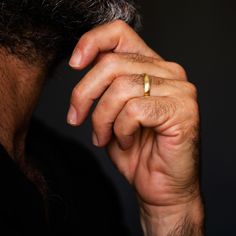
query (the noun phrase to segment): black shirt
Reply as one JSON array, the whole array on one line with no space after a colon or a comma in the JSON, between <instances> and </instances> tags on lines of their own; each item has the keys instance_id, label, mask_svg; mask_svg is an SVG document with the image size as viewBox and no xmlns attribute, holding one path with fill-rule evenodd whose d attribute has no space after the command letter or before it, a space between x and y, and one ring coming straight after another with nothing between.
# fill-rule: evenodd
<instances>
[{"instance_id":1,"label":"black shirt","mask_svg":"<svg viewBox=\"0 0 236 236\"><path fill-rule=\"evenodd\" d=\"M59 135L49 128L37 121L33 121L27 140L27 156L32 163L40 171L46 182L47 190L46 199L45 201L37 186L25 176L16 163L9 157L4 148L0 144L0 232L8 232L3 235L82 235L121 236L129 235L128 229L124 226L118 198L115 190L108 178L103 173L98 163L91 153L83 147L73 141Z\"/></svg>"}]
</instances>

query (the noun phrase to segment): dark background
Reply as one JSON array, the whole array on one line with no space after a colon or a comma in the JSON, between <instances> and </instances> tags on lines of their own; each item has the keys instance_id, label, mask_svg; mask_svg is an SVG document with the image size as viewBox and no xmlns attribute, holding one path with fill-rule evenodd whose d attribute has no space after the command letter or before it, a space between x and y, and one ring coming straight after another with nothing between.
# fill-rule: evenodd
<instances>
[{"instance_id":1,"label":"dark background","mask_svg":"<svg viewBox=\"0 0 236 236\"><path fill-rule=\"evenodd\" d=\"M141 10L143 17L143 28L140 33L147 43L169 61L175 61L181 64L187 71L189 80L197 86L199 93L199 101L201 113L201 180L206 212L206 235L215 236L220 235L236 235L236 157L236 146L235 142L236 126L235 118L236 78L235 74L236 36L236 9L234 1L225 0L219 1L214 0L198 1L180 0L176 1L166 0L142 0L141 5ZM74 138L88 147L94 152L105 173L112 181L118 192L123 208L125 220L129 226L133 236L139 235L138 213L136 201L132 190L112 165L104 151L96 149L91 143L90 119L79 128L71 128L66 123L66 116L71 90L85 72L81 73L71 71L65 61L57 70L53 79L48 82L43 94L38 108L36 112L36 116L63 134Z\"/></svg>"}]
</instances>

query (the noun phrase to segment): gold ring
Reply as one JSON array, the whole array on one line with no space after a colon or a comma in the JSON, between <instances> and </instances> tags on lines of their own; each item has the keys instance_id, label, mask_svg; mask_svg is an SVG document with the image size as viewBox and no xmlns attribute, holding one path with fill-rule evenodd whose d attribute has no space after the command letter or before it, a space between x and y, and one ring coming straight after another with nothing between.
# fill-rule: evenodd
<instances>
[{"instance_id":1,"label":"gold ring","mask_svg":"<svg viewBox=\"0 0 236 236\"><path fill-rule=\"evenodd\" d=\"M144 74L144 96L150 96L151 86L151 78L146 74Z\"/></svg>"}]
</instances>

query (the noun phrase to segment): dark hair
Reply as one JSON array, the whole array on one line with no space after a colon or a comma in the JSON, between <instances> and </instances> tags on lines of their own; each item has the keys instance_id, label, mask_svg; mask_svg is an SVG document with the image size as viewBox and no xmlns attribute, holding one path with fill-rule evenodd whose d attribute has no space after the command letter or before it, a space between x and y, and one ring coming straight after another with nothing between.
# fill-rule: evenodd
<instances>
[{"instance_id":1,"label":"dark hair","mask_svg":"<svg viewBox=\"0 0 236 236\"><path fill-rule=\"evenodd\" d=\"M139 26L140 19L133 0L0 0L0 48L6 49L11 53L17 55L20 59L25 60L29 63L36 63L41 62L49 65L57 60L61 60L70 54L72 50L79 38L84 32L97 25L112 21L116 19L121 19L133 26Z\"/></svg>"}]
</instances>

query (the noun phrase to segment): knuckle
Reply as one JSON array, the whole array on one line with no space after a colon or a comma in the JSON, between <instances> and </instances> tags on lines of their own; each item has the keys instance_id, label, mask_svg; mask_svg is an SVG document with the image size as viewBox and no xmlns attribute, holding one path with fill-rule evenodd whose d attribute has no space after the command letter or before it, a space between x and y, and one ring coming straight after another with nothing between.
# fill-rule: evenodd
<instances>
[{"instance_id":1,"label":"knuckle","mask_svg":"<svg viewBox=\"0 0 236 236\"><path fill-rule=\"evenodd\" d=\"M91 45L93 45L95 43L95 39L94 34L93 35L90 31L88 32L87 32L83 35L81 36L80 41L83 45L83 43L86 44L84 43Z\"/></svg>"},{"instance_id":2,"label":"knuckle","mask_svg":"<svg viewBox=\"0 0 236 236\"><path fill-rule=\"evenodd\" d=\"M102 65L105 67L110 66L108 67L113 66L117 63L118 57L119 56L114 53L109 53L105 55L104 55L101 60Z\"/></svg>"},{"instance_id":3,"label":"knuckle","mask_svg":"<svg viewBox=\"0 0 236 236\"><path fill-rule=\"evenodd\" d=\"M94 111L94 112L97 116L98 113L98 115L104 111L110 110L112 105L112 103L110 99L108 98L104 99L103 96L99 101Z\"/></svg>"},{"instance_id":4,"label":"knuckle","mask_svg":"<svg viewBox=\"0 0 236 236\"><path fill-rule=\"evenodd\" d=\"M192 100L190 106L190 110L194 117L198 117L197 116L199 112L199 106L196 100Z\"/></svg>"},{"instance_id":5,"label":"knuckle","mask_svg":"<svg viewBox=\"0 0 236 236\"><path fill-rule=\"evenodd\" d=\"M72 97L71 95L72 99L73 100L78 99L81 95L81 91L80 91L79 87L75 87L72 92Z\"/></svg>"},{"instance_id":6,"label":"knuckle","mask_svg":"<svg viewBox=\"0 0 236 236\"><path fill-rule=\"evenodd\" d=\"M128 27L127 23L122 20L118 19L119 20L115 20L113 24L114 24L117 30L123 32L123 30L128 28Z\"/></svg>"},{"instance_id":7,"label":"knuckle","mask_svg":"<svg viewBox=\"0 0 236 236\"><path fill-rule=\"evenodd\" d=\"M187 80L187 75L185 69L179 64L175 62L170 62L171 68L172 70L178 78L182 79Z\"/></svg>"},{"instance_id":8,"label":"knuckle","mask_svg":"<svg viewBox=\"0 0 236 236\"><path fill-rule=\"evenodd\" d=\"M184 122L180 122L176 125L174 126L174 130L180 139L181 140L192 139L196 137L197 131L199 127L199 113L197 101L189 99L187 103L185 100L184 110L181 109L181 117L183 114L184 118Z\"/></svg>"},{"instance_id":9,"label":"knuckle","mask_svg":"<svg viewBox=\"0 0 236 236\"><path fill-rule=\"evenodd\" d=\"M126 131L127 129L125 128L124 121L123 123L121 119L118 119L114 124L113 129L114 133L117 137L121 137L126 136Z\"/></svg>"},{"instance_id":10,"label":"knuckle","mask_svg":"<svg viewBox=\"0 0 236 236\"><path fill-rule=\"evenodd\" d=\"M113 98L115 94L116 100L117 101L125 103L130 99L132 99L137 92L137 85L143 85L142 80L141 82L140 78L141 77L124 75L125 76L119 76L118 78L114 79L109 89L109 96L110 94ZM112 101L113 101L115 102L116 101L112 99Z\"/></svg>"},{"instance_id":11,"label":"knuckle","mask_svg":"<svg viewBox=\"0 0 236 236\"><path fill-rule=\"evenodd\" d=\"M84 99L84 98L91 99L92 99L89 95L86 90L81 88L81 86L77 85L73 90L71 96L71 101L77 104L82 103Z\"/></svg>"},{"instance_id":12,"label":"knuckle","mask_svg":"<svg viewBox=\"0 0 236 236\"><path fill-rule=\"evenodd\" d=\"M125 113L127 117L129 117L133 118L137 116L139 107L137 103L136 99L131 99L133 100L128 101L125 108Z\"/></svg>"},{"instance_id":13,"label":"knuckle","mask_svg":"<svg viewBox=\"0 0 236 236\"><path fill-rule=\"evenodd\" d=\"M97 128L97 127L99 123L99 119L98 112L95 110L92 115L91 118L92 123L93 127L93 128Z\"/></svg>"},{"instance_id":14,"label":"knuckle","mask_svg":"<svg viewBox=\"0 0 236 236\"><path fill-rule=\"evenodd\" d=\"M117 123L119 122L115 122L113 129L115 135L119 137L121 135L122 131L122 126L121 128L120 124Z\"/></svg>"},{"instance_id":15,"label":"knuckle","mask_svg":"<svg viewBox=\"0 0 236 236\"><path fill-rule=\"evenodd\" d=\"M127 94L127 90L125 89L128 85L130 81L129 80L126 76L121 76L123 77L119 77L115 79L111 85L111 89L112 93L116 95L116 96L121 98L125 95Z\"/></svg>"},{"instance_id":16,"label":"knuckle","mask_svg":"<svg viewBox=\"0 0 236 236\"><path fill-rule=\"evenodd\" d=\"M189 124L193 124L189 126L191 126L197 123L198 123L199 119L199 107L197 101L194 99L187 99L189 100L185 100L184 105L184 111L183 113L186 118L189 122Z\"/></svg>"},{"instance_id":17,"label":"knuckle","mask_svg":"<svg viewBox=\"0 0 236 236\"><path fill-rule=\"evenodd\" d=\"M185 85L186 88L189 93L195 98L197 97L197 89L195 85L189 82L186 82Z\"/></svg>"}]
</instances>

